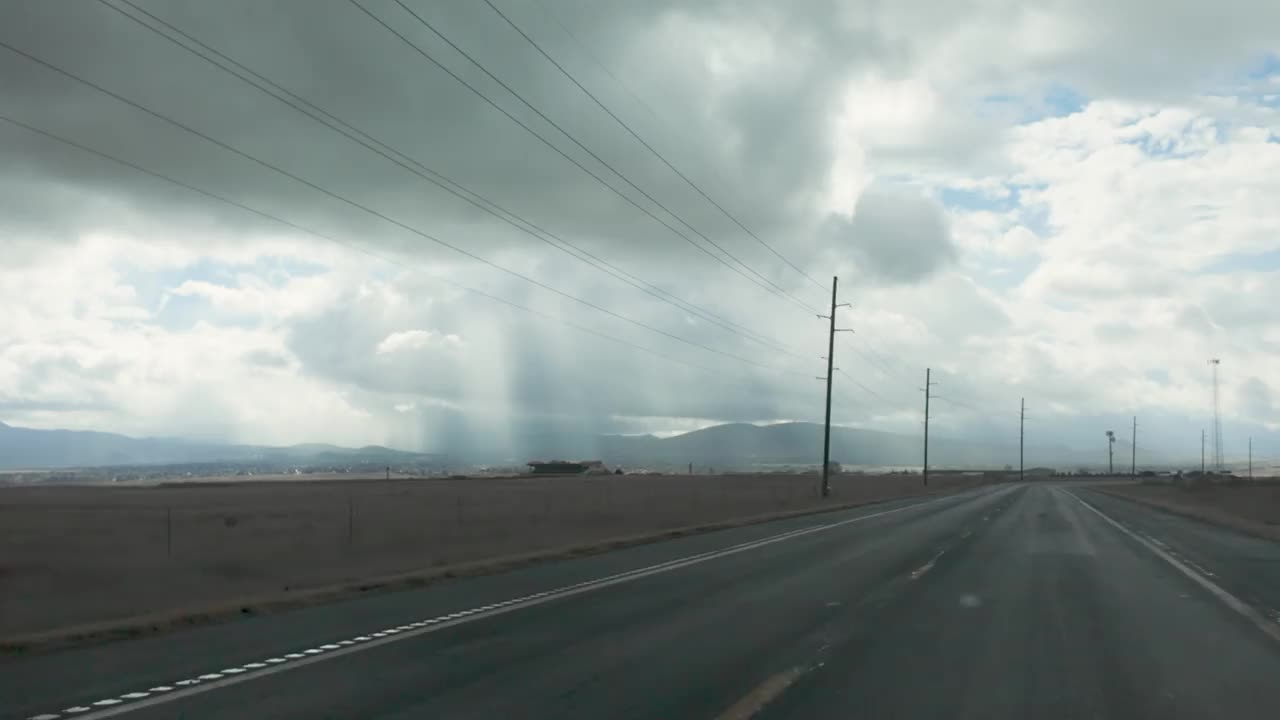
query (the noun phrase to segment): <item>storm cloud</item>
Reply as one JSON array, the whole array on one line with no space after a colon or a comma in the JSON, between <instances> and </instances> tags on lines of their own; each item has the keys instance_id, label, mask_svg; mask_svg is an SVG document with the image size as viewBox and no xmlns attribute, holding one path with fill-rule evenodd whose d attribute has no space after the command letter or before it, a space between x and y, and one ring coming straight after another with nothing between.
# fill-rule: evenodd
<instances>
[{"instance_id":1,"label":"storm cloud","mask_svg":"<svg viewBox=\"0 0 1280 720\"><path fill-rule=\"evenodd\" d=\"M0 71L0 277L0 395L5 422L272 442L323 440L435 448L473 432L514 435L541 424L565 433L669 431L720 421L814 420L821 415L824 321L832 275L842 282L841 368L866 389L838 378L837 421L916 433L918 376L927 365L953 376L965 396L938 421L962 434L975 416L1005 420L1021 395L1040 395L1068 425L1089 404L1181 414L1201 412L1205 379L1197 343L1216 336L1243 377L1262 376L1277 337L1271 267L1205 274L1210 255L1261 253L1280 225L1273 208L1280 130L1274 107L1280 11L1269 3L1229 0L1205 18L1194 3L1122 4L859 2L496 2L500 9L628 126L622 127L483 3L405 2L421 21L393 1L6 3L0 13ZM1129 343L1097 330L1114 313L1145 333ZM1153 394L1146 383L1155 370L1170 378ZM179 46L215 56L231 73ZM1098 377L1130 378L1097 390Z\"/></svg>"}]
</instances>

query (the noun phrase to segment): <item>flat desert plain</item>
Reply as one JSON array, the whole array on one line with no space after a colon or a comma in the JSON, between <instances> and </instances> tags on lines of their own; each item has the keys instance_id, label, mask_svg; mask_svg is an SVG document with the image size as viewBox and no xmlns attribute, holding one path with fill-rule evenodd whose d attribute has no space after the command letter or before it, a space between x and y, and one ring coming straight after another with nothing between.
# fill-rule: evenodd
<instances>
[{"instance_id":1,"label":"flat desert plain","mask_svg":"<svg viewBox=\"0 0 1280 720\"><path fill-rule=\"evenodd\" d=\"M244 598L284 595L392 574L593 543L623 537L782 512L958 490L984 483L980 476L936 475L925 489L916 475L833 475L833 499L824 502L817 495L817 474L633 475L285 482L187 483L150 487L72 486L0 486L0 639L144 615L224 606Z\"/></svg>"}]
</instances>

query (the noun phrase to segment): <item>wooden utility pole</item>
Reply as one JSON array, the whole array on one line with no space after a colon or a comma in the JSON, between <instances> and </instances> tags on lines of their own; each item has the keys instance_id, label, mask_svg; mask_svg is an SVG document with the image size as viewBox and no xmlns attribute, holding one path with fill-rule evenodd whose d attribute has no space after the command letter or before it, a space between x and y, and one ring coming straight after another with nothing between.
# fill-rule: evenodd
<instances>
[{"instance_id":1,"label":"wooden utility pole","mask_svg":"<svg viewBox=\"0 0 1280 720\"><path fill-rule=\"evenodd\" d=\"M833 374L835 323L838 277L833 277L831 306L829 318L829 346L827 356L825 415L821 494L824 498L830 495L829 473L830 457L830 441L831 409Z\"/></svg>"},{"instance_id":2,"label":"wooden utility pole","mask_svg":"<svg viewBox=\"0 0 1280 720\"><path fill-rule=\"evenodd\" d=\"M1131 481L1136 479L1136 435L1137 425L1136 416L1134 416L1133 421L1131 455Z\"/></svg>"},{"instance_id":3,"label":"wooden utility pole","mask_svg":"<svg viewBox=\"0 0 1280 720\"><path fill-rule=\"evenodd\" d=\"M929 409L930 405L931 375L931 369L926 367L926 381L924 389L925 393L924 426L923 471L922 469L923 485L928 486L928 452L929 422L930 416Z\"/></svg>"},{"instance_id":4,"label":"wooden utility pole","mask_svg":"<svg viewBox=\"0 0 1280 720\"><path fill-rule=\"evenodd\" d=\"M1025 482L1024 471L1024 437L1025 415L1025 398L1021 398L1020 420L1020 424L1019 428L1020 432L1019 443L1019 476L1020 482Z\"/></svg>"}]
</instances>

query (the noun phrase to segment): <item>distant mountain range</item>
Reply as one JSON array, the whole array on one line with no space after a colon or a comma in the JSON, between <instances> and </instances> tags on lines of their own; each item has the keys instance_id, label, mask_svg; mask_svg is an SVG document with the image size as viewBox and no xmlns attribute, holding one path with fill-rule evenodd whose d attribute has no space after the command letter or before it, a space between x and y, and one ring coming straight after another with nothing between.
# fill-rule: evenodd
<instances>
[{"instance_id":1,"label":"distant mountain range","mask_svg":"<svg viewBox=\"0 0 1280 720\"><path fill-rule=\"evenodd\" d=\"M431 455L401 451L379 446L348 448L325 444L308 444L280 447L203 443L174 438L134 438L112 433L85 431L28 429L0 423L0 469L32 469L209 463L260 463L276 465L338 465L403 464L432 459Z\"/></svg>"},{"instance_id":2,"label":"distant mountain range","mask_svg":"<svg viewBox=\"0 0 1280 720\"><path fill-rule=\"evenodd\" d=\"M809 423L784 423L771 425L726 424L667 438L648 436L606 436L599 438L598 455L608 462L625 465L663 464L677 466L690 463L727 469L769 465L820 465L823 441L822 425ZM848 466L920 466L922 454L922 437L853 428L832 427L830 460ZM999 468L1019 463L1017 445L986 444L935 437L930 440L930 467ZM1079 455L1066 447L1028 448L1028 461L1040 464L1071 462Z\"/></svg>"},{"instance_id":3,"label":"distant mountain range","mask_svg":"<svg viewBox=\"0 0 1280 720\"><path fill-rule=\"evenodd\" d=\"M216 462L286 465L437 465L442 467L488 464L519 465L530 459L599 459L614 467L668 469L692 464L729 470L819 464L822 450L822 426L808 423L788 423L769 425L725 424L671 437L620 435L529 435L502 447L488 447L484 438L469 438L431 454L408 452L377 446L350 449L321 443L280 447L203 443L173 438L133 438L111 433L19 428L0 423L0 469L78 468L131 465L167 465ZM831 461L858 466L919 466L921 458L921 438L913 436L833 426ZM1018 465L1017 445L985 444L946 438L933 438L930 447L931 466L986 468ZM1070 467L1085 461L1081 453L1065 447L1027 447L1027 464Z\"/></svg>"}]
</instances>

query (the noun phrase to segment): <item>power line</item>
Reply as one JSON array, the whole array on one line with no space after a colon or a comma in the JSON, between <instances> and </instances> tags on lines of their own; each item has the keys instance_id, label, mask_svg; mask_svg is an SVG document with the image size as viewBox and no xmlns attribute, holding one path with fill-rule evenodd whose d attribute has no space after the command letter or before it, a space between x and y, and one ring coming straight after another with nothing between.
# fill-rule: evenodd
<instances>
[{"instance_id":1,"label":"power line","mask_svg":"<svg viewBox=\"0 0 1280 720\"><path fill-rule=\"evenodd\" d=\"M747 265L685 221L589 149L525 99L513 89L404 4L396 0L397 5L479 69L537 115L603 166L677 221L760 279L756 279L695 242L685 234L601 178L480 91L356 0L348 0L351 4L391 33L416 52L567 160L578 167L615 194L647 215L702 252L758 286L772 293L788 299L810 312L818 311L794 297Z\"/></svg>"},{"instance_id":2,"label":"power line","mask_svg":"<svg viewBox=\"0 0 1280 720\"><path fill-rule=\"evenodd\" d=\"M618 86L657 123L662 130L669 134L673 131L671 122L665 118L630 84L611 69L592 48L591 44L575 33L556 11L544 0L535 0L535 5L563 32L591 63L598 67L612 82ZM726 185L723 177L714 165L705 168L720 185Z\"/></svg>"},{"instance_id":3,"label":"power line","mask_svg":"<svg viewBox=\"0 0 1280 720\"><path fill-rule=\"evenodd\" d=\"M983 412L974 406L967 403L954 400L945 396L933 395L933 399L942 401L954 406L980 414Z\"/></svg>"},{"instance_id":4,"label":"power line","mask_svg":"<svg viewBox=\"0 0 1280 720\"><path fill-rule=\"evenodd\" d=\"M851 344L848 346L857 355L870 367L871 367L887 379L893 379L885 368L878 364L872 361L871 357L864 353L859 349L857 345Z\"/></svg>"},{"instance_id":5,"label":"power line","mask_svg":"<svg viewBox=\"0 0 1280 720\"><path fill-rule=\"evenodd\" d=\"M33 133L129 168L137 172L169 183L200 195L323 240L343 246L387 263L405 267L405 263L385 256L363 246L325 234L224 196L150 169L125 159L109 154L60 135L1 114L0 120ZM722 368L711 368L674 357L647 347L518 303L488 292L467 286L445 278L428 276L432 280L474 294L546 320L564 325L578 331L634 349L670 362L720 375L724 372Z\"/></svg>"},{"instance_id":6,"label":"power line","mask_svg":"<svg viewBox=\"0 0 1280 720\"><path fill-rule=\"evenodd\" d=\"M864 341L867 350L875 359L875 361L883 371L887 378L890 374L905 382L914 382L905 376L898 373L879 352L876 351L869 341Z\"/></svg>"},{"instance_id":7,"label":"power line","mask_svg":"<svg viewBox=\"0 0 1280 720\"><path fill-rule=\"evenodd\" d=\"M458 183L330 113L128 0L119 1L252 77L231 68L105 0L98 0L102 4L183 49L243 81L302 114L385 158L406 170L495 217L522 232L584 263L685 312L689 312L734 334L796 357L803 357L760 334L691 303L608 262L563 238L540 227L478 193Z\"/></svg>"},{"instance_id":8,"label":"power line","mask_svg":"<svg viewBox=\"0 0 1280 720\"><path fill-rule=\"evenodd\" d=\"M871 359L860 350L856 345L850 344L849 348L867 364L883 376L886 380L893 381L902 379L897 376L891 376L888 372L871 361ZM904 405L909 403L898 400Z\"/></svg>"},{"instance_id":9,"label":"power line","mask_svg":"<svg viewBox=\"0 0 1280 720\"><path fill-rule=\"evenodd\" d=\"M728 218L739 228L819 289L825 292L825 287L806 272L749 229L735 216L727 210L646 141L581 83L547 52L530 36L497 7L491 0L482 0L489 7L561 73L646 149L708 202Z\"/></svg>"},{"instance_id":10,"label":"power line","mask_svg":"<svg viewBox=\"0 0 1280 720\"><path fill-rule=\"evenodd\" d=\"M505 267L418 229L291 173L127 98L0 40L0 46L35 63L96 90L168 124L201 138L236 155L291 179L330 197L439 245L579 304L628 323L694 347L764 369L775 370L779 369L681 337L618 313Z\"/></svg>"},{"instance_id":11,"label":"power line","mask_svg":"<svg viewBox=\"0 0 1280 720\"><path fill-rule=\"evenodd\" d=\"M627 83L612 72L609 68L588 45L575 34L562 20L557 13L550 9L543 0L536 0L536 3L542 12L552 19L555 24L578 46L580 50L614 82L618 85L638 104L647 110L652 117L661 123L662 119L657 111Z\"/></svg>"},{"instance_id":12,"label":"power line","mask_svg":"<svg viewBox=\"0 0 1280 720\"><path fill-rule=\"evenodd\" d=\"M908 384L914 382L891 366L883 354L879 353L869 341L862 337L861 343L870 355L864 353L854 344L849 347L865 362L887 379L900 381ZM852 344L859 341L851 339Z\"/></svg>"},{"instance_id":13,"label":"power line","mask_svg":"<svg viewBox=\"0 0 1280 720\"><path fill-rule=\"evenodd\" d=\"M853 377L853 376L841 369L837 368L836 371L860 389L868 394L884 403L886 408L893 409L897 407L890 401Z\"/></svg>"},{"instance_id":14,"label":"power line","mask_svg":"<svg viewBox=\"0 0 1280 720\"><path fill-rule=\"evenodd\" d=\"M603 166L607 168L631 187L694 233L761 280L775 291L810 311L817 311L792 295L787 290L760 273L704 234L641 188L566 131L557 123L533 105L464 50L438 30L420 15L412 10L401 0L393 0L403 10L447 44L528 108ZM492 9L505 19L495 6L489 5ZM358 0L350 0L354 4Z\"/></svg>"}]
</instances>

